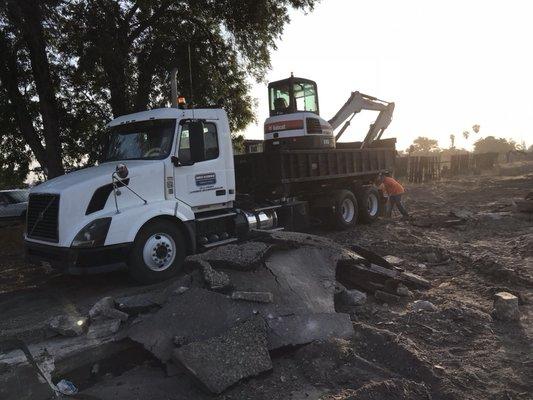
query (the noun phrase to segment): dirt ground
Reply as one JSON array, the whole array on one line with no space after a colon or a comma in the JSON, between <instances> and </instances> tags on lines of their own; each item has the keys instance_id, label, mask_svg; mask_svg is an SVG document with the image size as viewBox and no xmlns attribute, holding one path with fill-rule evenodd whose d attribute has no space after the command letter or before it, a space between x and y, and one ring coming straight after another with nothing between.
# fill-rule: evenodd
<instances>
[{"instance_id":1,"label":"dirt ground","mask_svg":"<svg viewBox=\"0 0 533 400\"><path fill-rule=\"evenodd\" d=\"M412 298L395 304L382 304L370 296L366 305L342 308L336 311L350 313L357 336L351 341L338 340L313 344L273 354L274 372L245 381L217 398L224 399L492 399L533 399L533 215L514 213L512 201L533 190L533 174L511 177L478 176L428 184L407 186L406 206L413 216L413 221L402 220L398 214L370 225L360 225L349 231L337 232L313 230L315 234L326 236L347 247L357 244L384 256L393 254L402 268L416 273L433 282L431 289L414 293ZM43 316L54 315L72 307L83 313L101 296L144 291L121 273L84 277L69 277L25 264L22 257L21 227L12 226L0 229L0 338L14 336L30 341L42 340L47 334L43 327ZM138 399L214 398L193 389L190 381L163 380L164 373L157 363L148 362L131 370L101 381L98 386L112 389L116 399L128 385L139 385ZM522 318L516 323L494 321L491 315L494 294L504 290L519 296ZM438 309L433 312L412 312L412 300L430 300Z\"/></svg>"}]
</instances>

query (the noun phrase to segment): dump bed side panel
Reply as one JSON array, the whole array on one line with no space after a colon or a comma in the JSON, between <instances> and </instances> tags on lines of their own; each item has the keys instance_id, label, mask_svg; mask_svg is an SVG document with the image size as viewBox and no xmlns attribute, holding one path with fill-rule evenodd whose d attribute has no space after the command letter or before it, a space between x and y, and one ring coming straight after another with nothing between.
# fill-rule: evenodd
<instances>
[{"instance_id":1,"label":"dump bed side panel","mask_svg":"<svg viewBox=\"0 0 533 400\"><path fill-rule=\"evenodd\" d=\"M273 197L298 195L303 188L305 183L328 183L338 180L348 179L365 181L372 178L381 172L393 170L396 152L394 148L367 148L365 149L344 149L298 150L282 151L274 153L260 153L240 155L235 157L235 166L237 186L237 192L263 196L267 198Z\"/></svg>"}]
</instances>

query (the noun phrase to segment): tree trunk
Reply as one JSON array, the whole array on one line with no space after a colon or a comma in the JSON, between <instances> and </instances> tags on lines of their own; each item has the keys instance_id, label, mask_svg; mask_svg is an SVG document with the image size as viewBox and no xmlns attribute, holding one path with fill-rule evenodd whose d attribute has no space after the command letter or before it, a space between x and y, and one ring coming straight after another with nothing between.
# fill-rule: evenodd
<instances>
[{"instance_id":1,"label":"tree trunk","mask_svg":"<svg viewBox=\"0 0 533 400\"><path fill-rule=\"evenodd\" d=\"M20 132L31 149L36 159L43 168L49 169L48 164L48 159L40 137L33 125L28 105L28 100L22 94L19 89L19 85L20 79L18 71L16 57L3 33L0 31L0 53L2 56L0 59L0 79L6 91L13 110L16 122L19 128Z\"/></svg>"},{"instance_id":2,"label":"tree trunk","mask_svg":"<svg viewBox=\"0 0 533 400\"><path fill-rule=\"evenodd\" d=\"M43 20L40 2L30 2L14 0L9 0L8 5L10 14L16 27L22 32L29 54L34 79L39 99L39 107L43 123L43 133L45 145L47 176L51 178L63 174L64 170L62 162L62 151L60 135L60 125L58 109L55 92L46 51L46 45L42 27Z\"/></svg>"},{"instance_id":3,"label":"tree trunk","mask_svg":"<svg viewBox=\"0 0 533 400\"><path fill-rule=\"evenodd\" d=\"M154 44L148 52L148 50L141 52L138 56L137 64L138 68L137 90L136 93L134 109L135 112L147 110L149 104L151 87L155 70L155 64L153 60L157 53L157 44Z\"/></svg>"}]
</instances>

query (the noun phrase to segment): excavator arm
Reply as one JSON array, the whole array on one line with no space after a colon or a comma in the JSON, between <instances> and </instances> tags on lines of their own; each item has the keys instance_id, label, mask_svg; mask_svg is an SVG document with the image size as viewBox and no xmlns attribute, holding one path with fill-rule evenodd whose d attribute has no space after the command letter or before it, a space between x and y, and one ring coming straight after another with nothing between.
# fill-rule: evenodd
<instances>
[{"instance_id":1,"label":"excavator arm","mask_svg":"<svg viewBox=\"0 0 533 400\"><path fill-rule=\"evenodd\" d=\"M344 121L344 124L336 136L336 141L340 138L349 125L354 116L362 110L368 110L379 111L379 115L374 123L370 125L369 131L361 145L361 148L365 147L374 140L380 139L383 133L390 123L392 119L392 115L394 110L394 103L380 100L372 96L366 95L356 91L352 93L348 100L335 115L333 118L328 121L335 131Z\"/></svg>"}]
</instances>

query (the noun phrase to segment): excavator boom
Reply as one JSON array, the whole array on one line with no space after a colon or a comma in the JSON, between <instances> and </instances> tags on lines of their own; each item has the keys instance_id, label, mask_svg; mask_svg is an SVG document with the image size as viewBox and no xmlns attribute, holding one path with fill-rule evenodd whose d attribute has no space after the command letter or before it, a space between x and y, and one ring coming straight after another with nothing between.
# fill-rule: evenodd
<instances>
[{"instance_id":1,"label":"excavator boom","mask_svg":"<svg viewBox=\"0 0 533 400\"><path fill-rule=\"evenodd\" d=\"M339 139L350 124L351 119L358 113L363 110L379 111L379 114L375 122L371 125L367 134L361 146L364 147L376 139L380 139L384 131L389 125L392 119L392 115L394 110L394 103L384 101L372 96L363 94L357 91L352 93L350 97L333 118L328 121L335 131L344 121L344 124L336 136L336 141Z\"/></svg>"}]
</instances>

